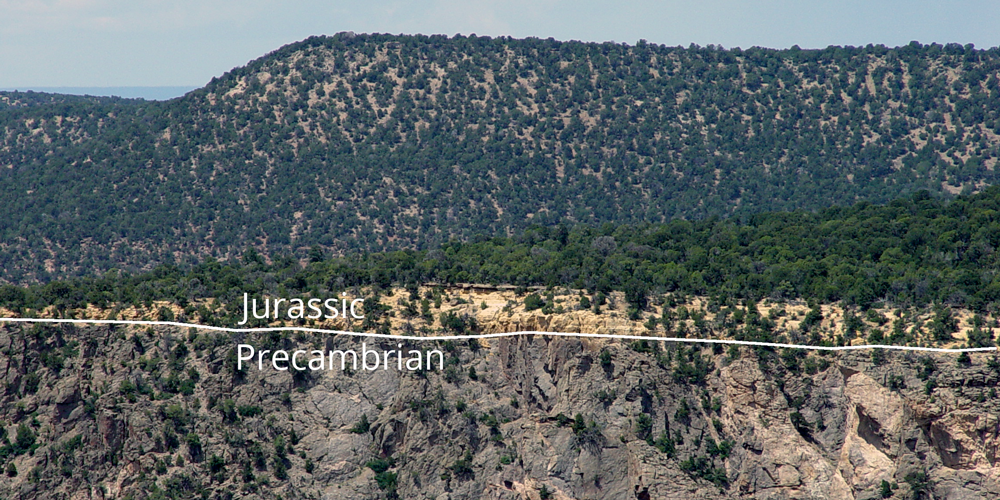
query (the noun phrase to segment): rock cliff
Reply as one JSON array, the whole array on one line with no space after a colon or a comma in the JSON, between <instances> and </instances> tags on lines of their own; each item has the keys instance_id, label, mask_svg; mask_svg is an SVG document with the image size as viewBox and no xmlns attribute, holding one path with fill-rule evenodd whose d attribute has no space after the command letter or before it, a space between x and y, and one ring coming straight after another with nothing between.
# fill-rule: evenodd
<instances>
[{"instance_id":1,"label":"rock cliff","mask_svg":"<svg viewBox=\"0 0 1000 500\"><path fill-rule=\"evenodd\" d=\"M235 345L242 342L269 349L361 349L362 338L305 333L225 334L169 327L5 325L0 328L0 417L2 421L0 498L392 498L595 499L750 498L754 499L989 498L1000 492L1000 419L996 390L1000 369L993 354L973 355L851 352L838 354L680 344L655 340L634 342L535 335L477 341L364 340L370 349L435 348L445 353L445 369L301 372L235 368ZM522 330L591 331L615 327L643 331L643 324L606 312L598 320L580 313L499 312L486 295L467 301L479 332ZM402 329L398 315L388 320L392 329Z\"/></svg>"}]
</instances>

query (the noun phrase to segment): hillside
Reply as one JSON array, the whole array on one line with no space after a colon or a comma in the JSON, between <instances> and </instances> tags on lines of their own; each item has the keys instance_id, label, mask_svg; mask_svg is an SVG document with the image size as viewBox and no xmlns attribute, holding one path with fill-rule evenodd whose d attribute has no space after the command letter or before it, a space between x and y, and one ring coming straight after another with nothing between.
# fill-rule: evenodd
<instances>
[{"instance_id":1,"label":"hillside","mask_svg":"<svg viewBox=\"0 0 1000 500\"><path fill-rule=\"evenodd\" d=\"M858 200L882 202L923 189L941 198L995 184L1000 126L1000 52L953 45L775 50L597 44L530 39L339 34L294 43L228 73L181 99L156 102L2 93L0 101L0 279L18 283L103 272L111 268L149 269L160 263L186 263L238 255L251 245L266 255L288 253L304 259L313 245L335 255L362 249L429 248L449 239L510 234L530 225L658 222L854 204Z\"/></svg>"},{"instance_id":2,"label":"hillside","mask_svg":"<svg viewBox=\"0 0 1000 500\"><path fill-rule=\"evenodd\" d=\"M3 466L0 493L4 498L373 498L493 498L497 499L582 498L806 498L811 499L928 498L981 498L997 489L997 386L1000 368L995 354L952 355L867 351L837 354L782 350L535 336L463 342L401 341L408 348L437 348L448 354L444 369L411 372L358 370L311 372L235 369L236 342L271 349L360 349L361 339L305 333L231 334L170 327L7 325L0 326L0 462ZM717 337L768 332L781 339L842 335L850 322L843 308L823 306L820 320L803 303L782 300L720 308L705 299L651 306L664 324L628 320L623 294L610 293L600 315L578 304L578 292L556 288L551 299L556 311L527 310L528 296L514 291L419 288L412 295L400 288L384 291L380 319L394 334L418 331L424 336L457 329L451 318L462 318L463 331L487 333L522 329ZM922 323L930 318L916 311L883 309L854 322L860 335ZM161 303L144 308L72 310L74 317L148 317L165 308L183 316L180 305ZM956 314L964 338L977 320L967 310ZM428 314L410 312L410 302L430 300ZM367 339L368 346L395 349L398 342ZM986 319L991 338L997 326L995 318Z\"/></svg>"},{"instance_id":3,"label":"hillside","mask_svg":"<svg viewBox=\"0 0 1000 500\"><path fill-rule=\"evenodd\" d=\"M836 305L863 311L873 307L969 309L979 314L995 313L1000 303L1000 185L943 204L924 191L880 206L862 202L850 207L833 207L818 211L756 213L745 221L725 219L592 226L534 226L510 235L449 242L428 250L401 250L334 257L313 246L302 259L290 254L279 254L270 261L253 249L226 261L208 258L192 266L161 265L142 273L118 271L27 286L0 285L0 306L24 315L51 307L59 312L88 307L139 307L157 301L175 302L190 310L197 301L218 300L228 307L200 317L204 324L233 325L242 313L234 306L244 294L310 297L332 296L361 286L381 291L395 286L413 289L421 285L475 283L508 286L515 289L562 287L585 290L592 299L613 292L624 292L632 317L648 311L650 301L664 297L709 297L715 302L802 299L816 305Z\"/></svg>"}]
</instances>

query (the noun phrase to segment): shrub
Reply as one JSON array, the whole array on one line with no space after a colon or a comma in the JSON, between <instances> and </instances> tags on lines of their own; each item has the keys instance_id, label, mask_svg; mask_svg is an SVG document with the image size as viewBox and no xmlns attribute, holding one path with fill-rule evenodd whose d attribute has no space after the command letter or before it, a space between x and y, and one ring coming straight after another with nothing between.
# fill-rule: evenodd
<instances>
[{"instance_id":1,"label":"shrub","mask_svg":"<svg viewBox=\"0 0 1000 500\"><path fill-rule=\"evenodd\" d=\"M637 438L645 440L651 443L652 439L651 436L651 432L653 425L653 419L648 414L642 413L637 419L635 433Z\"/></svg>"},{"instance_id":2,"label":"shrub","mask_svg":"<svg viewBox=\"0 0 1000 500\"><path fill-rule=\"evenodd\" d=\"M18 427L13 449L15 455L25 453L35 448L36 435L23 423L18 426Z\"/></svg>"},{"instance_id":3,"label":"shrub","mask_svg":"<svg viewBox=\"0 0 1000 500\"><path fill-rule=\"evenodd\" d=\"M548 489L546 485L543 485L539 491L539 496L541 500L549 500L553 497L553 493Z\"/></svg>"},{"instance_id":4,"label":"shrub","mask_svg":"<svg viewBox=\"0 0 1000 500\"><path fill-rule=\"evenodd\" d=\"M362 415L358 423L355 424L349 431L356 434L362 434L366 433L370 431L370 424L366 414L362 414Z\"/></svg>"},{"instance_id":5,"label":"shrub","mask_svg":"<svg viewBox=\"0 0 1000 500\"><path fill-rule=\"evenodd\" d=\"M524 300L525 308L526 311L530 311L543 308L545 304L544 302L538 294L533 293L526 296Z\"/></svg>"},{"instance_id":6,"label":"shrub","mask_svg":"<svg viewBox=\"0 0 1000 500\"><path fill-rule=\"evenodd\" d=\"M375 479L380 489L390 492L390 496L394 496L398 480L397 473L388 471L395 465L393 458L381 458L368 461L365 466L375 472Z\"/></svg>"},{"instance_id":7,"label":"shrub","mask_svg":"<svg viewBox=\"0 0 1000 500\"><path fill-rule=\"evenodd\" d=\"M221 413L223 417L223 421L229 423L235 422L238 414L234 400L226 398L222 403L219 408Z\"/></svg>"},{"instance_id":8,"label":"shrub","mask_svg":"<svg viewBox=\"0 0 1000 500\"><path fill-rule=\"evenodd\" d=\"M221 472L225 466L225 462L223 458L215 454L212 454L208 462L208 468L211 474L215 474Z\"/></svg>"},{"instance_id":9,"label":"shrub","mask_svg":"<svg viewBox=\"0 0 1000 500\"><path fill-rule=\"evenodd\" d=\"M237 409L238 414L243 417L254 417L262 414L263 412L262 408L258 406L244 405L240 405Z\"/></svg>"},{"instance_id":10,"label":"shrub","mask_svg":"<svg viewBox=\"0 0 1000 500\"><path fill-rule=\"evenodd\" d=\"M880 484L880 498L887 498L891 497L893 493L891 485L889 482L883 479Z\"/></svg>"},{"instance_id":11,"label":"shrub","mask_svg":"<svg viewBox=\"0 0 1000 500\"><path fill-rule=\"evenodd\" d=\"M374 471L376 474L387 471L389 469L394 466L394 461L390 458L382 458L378 459L369 460L364 466L367 467Z\"/></svg>"},{"instance_id":12,"label":"shrub","mask_svg":"<svg viewBox=\"0 0 1000 500\"><path fill-rule=\"evenodd\" d=\"M26 375L24 379L24 392L27 394L31 394L37 391L40 381L40 375L34 372L33 372Z\"/></svg>"},{"instance_id":13,"label":"shrub","mask_svg":"<svg viewBox=\"0 0 1000 500\"><path fill-rule=\"evenodd\" d=\"M456 460L450 468L455 477L462 478L467 478L473 475L472 463L473 459L471 451L467 450L463 458Z\"/></svg>"},{"instance_id":14,"label":"shrub","mask_svg":"<svg viewBox=\"0 0 1000 500\"><path fill-rule=\"evenodd\" d=\"M275 478L279 480L284 480L288 479L287 468L285 464L284 460L276 456L273 461L273 473Z\"/></svg>"},{"instance_id":15,"label":"shrub","mask_svg":"<svg viewBox=\"0 0 1000 500\"><path fill-rule=\"evenodd\" d=\"M882 349L877 348L871 350L871 361L875 366L879 366L885 364L887 360L886 352Z\"/></svg>"},{"instance_id":16,"label":"shrub","mask_svg":"<svg viewBox=\"0 0 1000 500\"><path fill-rule=\"evenodd\" d=\"M599 358L602 368L606 369L610 369L612 366L612 358L611 354L607 349L603 349L600 354Z\"/></svg>"},{"instance_id":17,"label":"shrub","mask_svg":"<svg viewBox=\"0 0 1000 500\"><path fill-rule=\"evenodd\" d=\"M665 454L671 458L676 454L676 449L674 440L669 437L664 430L657 439L652 443L660 452Z\"/></svg>"},{"instance_id":18,"label":"shrub","mask_svg":"<svg viewBox=\"0 0 1000 500\"><path fill-rule=\"evenodd\" d=\"M276 456L284 458L286 454L286 450L285 441L283 436L280 435L276 437L274 443L274 447Z\"/></svg>"},{"instance_id":19,"label":"shrub","mask_svg":"<svg viewBox=\"0 0 1000 500\"><path fill-rule=\"evenodd\" d=\"M910 485L911 491L913 498L923 498L927 491L929 486L928 475L922 471L920 472L911 472L905 476L904 480Z\"/></svg>"},{"instance_id":20,"label":"shrub","mask_svg":"<svg viewBox=\"0 0 1000 500\"><path fill-rule=\"evenodd\" d=\"M695 456L681 462L680 468L693 476L707 480L715 484L721 488L728 486L728 479L724 469L713 467L713 462L707 458Z\"/></svg>"},{"instance_id":21,"label":"shrub","mask_svg":"<svg viewBox=\"0 0 1000 500\"><path fill-rule=\"evenodd\" d=\"M375 477L377 483L380 489L394 493L397 487L398 477L396 472L386 471L381 473L377 473Z\"/></svg>"}]
</instances>

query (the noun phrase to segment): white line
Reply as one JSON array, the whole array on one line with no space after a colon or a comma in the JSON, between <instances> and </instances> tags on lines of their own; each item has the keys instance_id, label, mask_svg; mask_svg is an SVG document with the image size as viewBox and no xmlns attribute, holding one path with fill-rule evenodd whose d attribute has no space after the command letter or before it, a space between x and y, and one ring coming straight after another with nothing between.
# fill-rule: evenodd
<instances>
[{"instance_id":1,"label":"white line","mask_svg":"<svg viewBox=\"0 0 1000 500\"><path fill-rule=\"evenodd\" d=\"M115 320L86 319L26 318L0 318L0 322L25 323L113 324L126 325L169 326L235 333L295 331L403 340L425 340L438 341L476 339L540 335L567 337L620 339L625 340L649 340L686 343L724 344L782 348L834 351L876 349L953 353L999 351L999 347L963 348L956 349L887 345L827 346L821 346L733 340L663 337L611 334L595 334L568 332L523 331L473 335L458 335L423 337L298 327L230 328L169 321Z\"/></svg>"}]
</instances>

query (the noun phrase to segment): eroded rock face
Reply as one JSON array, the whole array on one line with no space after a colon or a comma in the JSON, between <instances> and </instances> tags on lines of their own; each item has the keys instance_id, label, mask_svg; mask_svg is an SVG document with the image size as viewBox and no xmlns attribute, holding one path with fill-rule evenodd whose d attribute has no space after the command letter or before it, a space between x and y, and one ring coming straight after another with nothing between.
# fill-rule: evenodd
<instances>
[{"instance_id":1,"label":"eroded rock face","mask_svg":"<svg viewBox=\"0 0 1000 500\"><path fill-rule=\"evenodd\" d=\"M9 455L19 475L0 478L0 498L144 498L157 492L183 491L223 498L380 498L460 498L539 499L544 491L553 498L667 499L718 498L787 499L867 499L875 496L885 480L901 498L920 489L937 498L988 498L1000 489L998 403L989 391L999 378L987 355L973 356L970 365L960 365L950 356L936 354L936 389L918 377L921 356L896 353L877 366L866 353L812 356L812 369L789 370L778 353L745 349L736 353L654 342L635 346L615 341L535 336L418 345L443 350L447 359L445 371L401 372L394 370L310 373L302 376L272 370L233 372L233 338L168 329L60 328L59 335L28 337L17 325L0 329L0 364L6 383L0 410L8 441L13 442L22 423L37 437L35 451ZM243 339L275 348L360 349L360 339L295 335ZM615 325L576 324L574 317L515 317L516 324L481 323L483 330L560 328L587 331ZM38 353L59 348L55 339L86 346L55 370L38 362ZM394 349L398 343L367 340L369 347ZM197 378L189 394L175 388ZM38 376L35 388L25 386L32 373Z\"/></svg>"}]
</instances>

